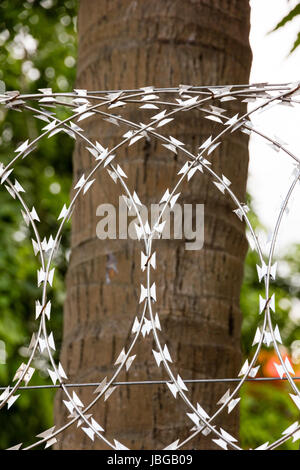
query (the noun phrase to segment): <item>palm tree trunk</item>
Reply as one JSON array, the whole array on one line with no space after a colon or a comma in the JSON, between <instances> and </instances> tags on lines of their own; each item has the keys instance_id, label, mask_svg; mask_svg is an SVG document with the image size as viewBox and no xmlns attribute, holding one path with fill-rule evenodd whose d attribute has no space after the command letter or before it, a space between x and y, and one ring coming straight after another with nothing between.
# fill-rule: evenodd
<instances>
[{"instance_id":1,"label":"palm tree trunk","mask_svg":"<svg viewBox=\"0 0 300 470\"><path fill-rule=\"evenodd\" d=\"M77 87L92 90L132 89L150 85L168 87L181 84L202 85L248 83L251 58L249 43L249 2L245 0L81 0L78 17L79 43ZM231 377L237 374L241 362L239 297L247 245L243 226L232 212L233 206L211 183L207 176L199 175L183 188L181 203L205 203L205 245L201 251L185 251L183 240L162 240L157 243L158 267L155 277L158 301L156 305L161 317L162 336L167 343L177 370L183 378ZM81 201L72 218L72 251L67 279L67 297L64 315L64 334L61 359L72 381L93 382L111 374L114 361L130 336L130 326L139 309L137 305L140 289L140 244L132 240L99 240L96 236L96 207L102 203L117 203L120 190L103 171L88 194ZM162 448L178 438L185 439L192 425L185 413L189 411L179 399L174 400L165 385L118 387L109 400L97 405L92 414L106 430L106 436L115 438L129 447L155 449ZM141 141L120 153L117 160L128 175L129 186L135 189L144 204L158 202L167 187L171 187L183 159L174 157L153 139L149 143ZM248 160L246 136L232 134L214 154L212 160L215 172L228 176L238 197L245 200ZM136 346L136 361L128 373L121 376L121 380L143 380L167 378L162 369L157 368L152 355L153 339L150 335ZM210 133L211 123L205 124L196 113L181 113L172 128L172 135L196 149ZM216 403L227 389L225 384L196 384L188 388L193 402L199 401L210 414L216 409ZM108 127L94 115L86 124L88 137L110 148L119 142L124 130L115 126ZM100 440L91 441L82 431L72 427L61 438L57 448L66 449L106 448ZM90 156L82 143L78 143L74 155L74 182L91 168ZM238 434L239 414L237 409L221 416L223 427L229 432ZM186 448L208 449L215 448L210 437L197 436ZM56 425L67 420L67 413L58 392L56 402ZM118 271L113 277L107 265L113 253ZM85 389L78 393L82 400L90 401L93 391ZM135 120L135 110L131 108L125 111L129 119Z\"/></svg>"}]
</instances>

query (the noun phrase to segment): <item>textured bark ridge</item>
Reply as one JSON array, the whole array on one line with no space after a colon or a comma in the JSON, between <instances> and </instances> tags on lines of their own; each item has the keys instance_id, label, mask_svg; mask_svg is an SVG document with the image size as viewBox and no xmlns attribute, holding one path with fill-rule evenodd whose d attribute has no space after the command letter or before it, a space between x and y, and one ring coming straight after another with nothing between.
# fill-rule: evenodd
<instances>
[{"instance_id":1,"label":"textured bark ridge","mask_svg":"<svg viewBox=\"0 0 300 470\"><path fill-rule=\"evenodd\" d=\"M180 83L194 85L248 83L251 57L248 39L249 29L249 5L247 0L81 0L79 12L79 47L77 87L92 90L130 89L151 85L162 87L176 86ZM181 203L205 203L205 245L201 251L184 251L184 240L155 241L159 267L153 276L157 286L157 309L160 314L164 339L169 347L174 363L174 371L184 378L230 377L236 375L240 366L240 323L239 295L243 274L243 264L247 246L243 225L232 212L233 204L212 185L208 177L199 173L183 187ZM64 335L61 358L71 380L81 382L98 381L113 371L112 366L124 344L128 344L132 320L141 310L138 304L141 277L140 262L140 243L132 240L99 240L96 236L96 207L102 203L116 203L122 191L119 185L115 185L105 172L100 172L93 187L80 202L72 218L72 251L67 279L67 297L64 316ZM187 409L180 399L174 400L166 386L119 386L106 403L102 401L91 411L105 429L107 438L115 438L131 448L157 449L188 436L192 424L186 415ZM176 174L184 162L183 155L174 156L152 138L150 144L144 140L118 153L117 160L127 174L130 188L135 189L144 204L158 202L167 187L172 187L176 180ZM246 137L233 133L212 156L213 169L231 180L233 189L241 200L245 199L248 159ZM186 143L188 149L195 150L211 132L211 122L201 119L198 111L179 114L165 132ZM139 343L134 352L137 356L129 372L120 376L120 380L166 379L163 368L158 369L151 353L154 343L150 333L146 341ZM110 148L118 143L126 128L109 125L94 115L84 125L90 138ZM222 384L199 384L188 387L193 402L199 401L209 414L216 410L216 403L228 387ZM65 449L106 448L100 440L93 442L80 430L73 426L61 438L56 448ZM74 156L74 181L91 168L91 158L82 143L78 142ZM239 422L238 409L228 415L226 411L219 421L228 432L238 434ZM59 391L56 398L55 424L59 425L68 419ZM197 436L186 448L206 449L215 448L209 437ZM106 266L111 252L115 256L118 272L113 276ZM137 120L136 106L128 106L123 114L132 120ZM86 389L76 393L86 402L92 398L92 390ZM148 122L152 113L140 113L138 122ZM107 272L111 279L107 282Z\"/></svg>"}]
</instances>

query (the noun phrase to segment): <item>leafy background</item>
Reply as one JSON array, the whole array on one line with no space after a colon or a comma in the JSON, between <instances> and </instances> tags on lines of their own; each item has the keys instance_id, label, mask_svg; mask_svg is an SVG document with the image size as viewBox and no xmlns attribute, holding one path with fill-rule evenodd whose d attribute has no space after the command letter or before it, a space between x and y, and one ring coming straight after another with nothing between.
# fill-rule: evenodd
<instances>
[{"instance_id":1,"label":"leafy background","mask_svg":"<svg viewBox=\"0 0 300 470\"><path fill-rule=\"evenodd\" d=\"M76 72L76 22L77 4L76 0L60 1L31 1L5 0L0 2L0 79L5 82L7 90L20 90L24 93L36 92L38 88L52 87L56 91L72 90ZM0 241L0 338L5 344L6 364L0 364L0 386L9 383L20 363L20 356L27 357L30 339L35 330L34 319L35 299L39 298L39 290L36 286L36 270L38 266L32 254L32 245L29 231L24 222L17 203L1 188L0 220L1 224ZM42 222L39 226L42 236L50 236L57 227L57 217L64 203L68 200L72 177L72 161L73 139L59 134L50 139L44 139L31 157L30 165L16 165L16 176L26 191L26 200L30 208L35 204ZM33 436L52 425L53 421L52 405L54 392L49 390L25 392L8 412L4 409L0 416L0 447L4 448L18 442L28 442L28 436ZM8 112L1 106L0 115L0 160L4 163L9 161L17 144L36 137L45 123L35 119L30 113ZM57 267L54 284L53 310L50 327L54 334L58 351L61 342L62 322L62 310L64 298L64 276L66 271L69 241L69 227L64 235L56 263ZM30 383L35 384L50 384L45 372L47 361L45 356L40 355L35 362L36 371Z\"/></svg>"},{"instance_id":2,"label":"leafy background","mask_svg":"<svg viewBox=\"0 0 300 470\"><path fill-rule=\"evenodd\" d=\"M38 89L49 87L56 91L72 91L76 72L76 24L77 0L28 0L23 2L18 0L2 0L0 4L0 78L6 85L7 90L20 90L24 93L34 92ZM20 355L26 360L30 340L35 328L34 319L34 304L39 292L35 287L37 263L33 258L30 234L21 216L18 204L1 187L0 227L0 387L10 382L20 363ZM62 132L49 139L44 139L32 156L30 165L17 165L16 176L26 190L29 207L39 202L38 211L42 222L39 226L42 234L49 237L56 227L56 219L64 203L68 200L72 177L72 159L73 141ZM241 412L241 440L244 447L251 448L278 438L278 433L300 417L289 397L287 384L283 382L247 383L242 389ZM300 314L300 283L299 279L300 247L294 246L279 264L282 268L276 281L276 312L274 320L279 325L285 347L284 351L293 361L296 371L300 376ZM53 425L53 390L23 392L13 407L0 413L0 447L5 448L20 442L35 442L34 436ZM7 163L17 145L28 138L32 139L39 134L43 125L29 113L8 112L0 108L0 162ZM242 347L245 357L251 355L251 345L257 326L257 308L258 294L263 292L257 277L255 253L249 251L245 267L245 277L241 295L241 307L243 314ZM64 280L67 265L70 227L64 234L56 262L51 327L55 337L58 352L61 343L62 321L62 310L65 293ZM265 348L260 354L261 376L277 375L273 365L275 359L273 350ZM47 358L41 354L34 362L36 371L30 384L50 384L49 379L45 373ZM300 14L299 4L274 28L286 27L287 23ZM299 445L289 441L281 447L284 449L297 449ZM255 227L261 228L258 219L252 214L252 221ZM292 51L300 44L300 32L292 47Z\"/></svg>"}]
</instances>

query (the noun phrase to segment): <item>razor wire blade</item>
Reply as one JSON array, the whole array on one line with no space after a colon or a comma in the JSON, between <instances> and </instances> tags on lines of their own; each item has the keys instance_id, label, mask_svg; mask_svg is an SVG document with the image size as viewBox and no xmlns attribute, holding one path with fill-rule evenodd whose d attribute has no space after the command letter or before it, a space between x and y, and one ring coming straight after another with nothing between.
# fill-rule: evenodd
<instances>
[{"instance_id":1,"label":"razor wire blade","mask_svg":"<svg viewBox=\"0 0 300 470\"><path fill-rule=\"evenodd\" d=\"M299 104L300 82L284 84L262 84L201 87L183 85L173 88L146 87L133 90L90 91L77 89L70 93L53 93L51 88L41 89L35 94L23 94L14 91L0 94L0 104L11 110L32 112L35 118L46 123L40 135L31 141L27 139L15 151L15 155L7 165L0 163L0 183L21 206L22 215L27 226L31 226L33 233L32 243L35 256L39 257L40 265L37 274L37 284L42 290L41 297L36 300L35 311L37 331L32 337L29 347L30 353L27 362L22 362L13 379L14 384L3 389L0 398L0 408L13 406L24 389L38 389L43 387L28 385L35 371L32 362L38 351L47 353L51 366L48 371L52 386L62 390L65 398L63 402L69 412L69 421L59 428L53 427L39 434L36 443L26 446L22 442L9 449L32 449L43 444L46 448L56 443L59 435L75 424L92 440L100 439L110 448L116 450L128 449L125 445L115 439L107 439L104 428L90 413L94 405L101 400L107 401L117 386L160 383L169 388L171 398L180 398L186 406L187 418L193 426L188 437L182 441L176 440L164 448L169 450L184 449L185 445L200 433L212 439L220 448L241 450L238 439L213 422L223 410L230 414L240 401L239 392L243 384L249 380L259 380L256 376L259 369L258 356L263 344L273 345L279 361L275 364L278 374L277 380L286 380L291 388L290 398L300 410L300 393L295 382L293 366L287 357L283 358L279 345L282 341L278 325L273 324L271 312L275 312L275 293L271 291L271 282L275 279L277 264L274 258L274 251L280 227L289 202L300 176L300 159L286 147L284 142L261 131L252 122L252 116L277 105L295 106ZM254 351L251 359L247 359L236 378L215 380L229 382L233 385L216 403L217 409L210 416L200 403L193 403L188 395L190 382L213 382L214 379L186 380L175 372L172 357L167 344L163 344L159 336L161 326L159 313L154 307L157 300L156 284L152 276L157 267L153 241L162 234L164 226L163 217L168 208L172 208L181 195L180 188L183 182L201 174L208 175L212 183L222 194L230 197L236 207L233 211L240 220L245 222L251 238L250 243L260 259L257 268L258 278L266 292L263 298L260 294L258 301L259 319L263 323L256 331L252 344ZM141 313L133 318L130 330L132 339L128 348L123 347L115 361L116 370L111 377L100 377L98 383L70 384L64 366L54 361L55 340L47 325L51 315L51 302L48 291L52 288L55 271L54 255L59 246L64 225L70 218L80 196L84 197L95 181L98 171L106 169L114 183L120 183L127 206L134 211L139 222L136 226L137 237L141 244L141 273L145 278L140 286L139 308ZM226 137L235 132L259 136L276 151L281 151L294 162L293 178L278 214L268 253L264 254L261 244L247 215L249 209L246 203L238 198L232 189L231 182L224 174L219 175L212 169L210 159ZM24 189L13 173L16 163L31 154L44 137L50 138L60 132L64 132L74 139L83 142L91 157L93 168L89 173L83 174L73 186L74 194L68 206L64 204L57 218L59 224L57 232L48 239L41 239L37 225L40 219L35 207L29 208L23 197ZM155 139L173 155L180 152L185 158L185 162L178 172L173 187L166 188L159 202L161 210L153 226L142 220L140 213L142 202L136 191L131 192L126 181L127 175L117 161L119 148L130 147L142 139ZM171 136L167 137L161 133L161 128L167 126L182 112L187 112L194 109L200 111L201 117L222 125L222 131L202 142L195 154L186 149L185 143ZM119 382L118 377L123 370L129 371L136 356L133 352L137 341L152 334L156 347L151 351L158 368L163 367L169 379L164 381ZM98 141L92 142L78 123L96 114L113 126L125 126L126 130L121 141L112 148L106 148ZM300 439L300 424L296 422L281 432L281 437L271 443L264 443L257 448L266 450L275 449L291 437L294 441ZM125 108L129 103L149 113L148 123L138 123L126 119L115 112ZM223 104L235 100L252 103L252 109L246 113L228 116ZM84 404L72 388L85 386L94 387L95 398L89 404ZM61 120L50 109L63 105L71 111L71 116Z\"/></svg>"}]
</instances>

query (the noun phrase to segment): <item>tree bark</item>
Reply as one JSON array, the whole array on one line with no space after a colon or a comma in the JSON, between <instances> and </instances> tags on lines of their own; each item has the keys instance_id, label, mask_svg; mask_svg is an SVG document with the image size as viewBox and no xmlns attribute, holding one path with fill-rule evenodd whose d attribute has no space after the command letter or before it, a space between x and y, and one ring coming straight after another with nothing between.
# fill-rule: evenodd
<instances>
[{"instance_id":1,"label":"tree bark","mask_svg":"<svg viewBox=\"0 0 300 470\"><path fill-rule=\"evenodd\" d=\"M251 60L249 41L249 2L245 0L81 0L78 18L79 42L77 87L92 90L132 89L146 86L169 87L181 84L203 85L248 83ZM181 203L205 203L205 244L201 251L184 251L184 240L163 240L156 242L158 266L153 278L157 287L157 306L162 324L162 337L170 350L176 371L184 378L235 377L240 367L240 319L239 296L247 247L243 225L233 213L234 205L216 189L207 176L199 174L183 187ZM103 202L117 204L121 189L102 171L88 195L81 199L72 219L72 251L67 278L67 296L64 315L64 335L61 354L61 360L72 382L100 381L114 371L113 364L125 343L129 341L132 321L140 309L138 302L141 278L140 261L140 243L132 240L99 240L96 236L96 207ZM174 400L166 386L144 386L118 387L107 402L100 401L92 411L95 418L105 428L107 437L116 439L133 449L160 449L176 440L187 437L192 424L185 414L189 411L180 399ZM176 174L184 162L183 156L173 156L152 138L149 144L143 140L119 153L117 161L128 175L129 187L135 190L144 204L159 202L166 189L174 184ZM231 180L233 189L241 200L245 200L248 161L247 138L234 132L212 155L212 168L219 174L223 174ZM211 124L195 112L179 114L168 132L194 150L211 134ZM167 378L162 368L157 368L151 352L154 344L151 334L144 341L140 341L134 352L137 356L129 372L120 376L120 380L145 380ZM199 402L209 414L216 410L216 403L229 386L218 384L195 384L189 388L193 403ZM94 115L86 123L87 134L93 141L97 140L110 148L120 141L124 128L110 127ZM57 449L107 449L99 439L93 442L80 430L73 426L60 439ZM78 142L74 154L74 182L91 169L91 159L83 143ZM229 416L226 412L219 421L229 433L238 434L239 415L237 408ZM186 449L214 449L211 437L199 435L187 445ZM60 391L56 398L56 425L68 420ZM106 264L112 253L116 259L118 272L113 276ZM83 389L77 394L86 402L93 398L91 389ZM134 122L137 118L136 109L127 107L123 114ZM143 122L149 122L149 113L140 115ZM242 111L234 101L234 112Z\"/></svg>"}]
</instances>

